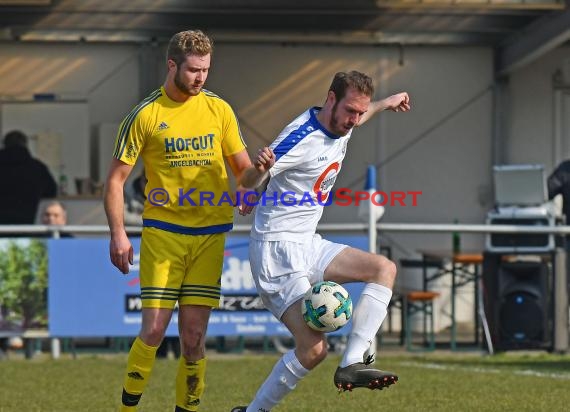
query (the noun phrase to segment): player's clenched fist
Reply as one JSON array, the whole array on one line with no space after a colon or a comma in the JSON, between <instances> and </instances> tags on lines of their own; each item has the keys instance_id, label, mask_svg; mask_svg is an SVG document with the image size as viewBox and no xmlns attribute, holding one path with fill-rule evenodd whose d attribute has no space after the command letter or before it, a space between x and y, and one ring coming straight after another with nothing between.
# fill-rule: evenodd
<instances>
[{"instance_id":1,"label":"player's clenched fist","mask_svg":"<svg viewBox=\"0 0 570 412\"><path fill-rule=\"evenodd\" d=\"M275 162L275 155L272 150L272 149L268 147L263 148L258 150L258 153L254 161L254 165L256 169L257 169L261 172L265 172L269 170L273 166Z\"/></svg>"}]
</instances>

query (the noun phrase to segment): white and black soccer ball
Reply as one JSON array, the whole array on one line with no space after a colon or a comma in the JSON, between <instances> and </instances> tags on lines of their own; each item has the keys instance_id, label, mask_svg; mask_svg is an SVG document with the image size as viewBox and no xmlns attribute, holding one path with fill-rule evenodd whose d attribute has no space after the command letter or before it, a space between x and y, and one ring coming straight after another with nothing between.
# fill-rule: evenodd
<instances>
[{"instance_id":1,"label":"white and black soccer ball","mask_svg":"<svg viewBox=\"0 0 570 412\"><path fill-rule=\"evenodd\" d=\"M323 281L315 284L307 291L304 297L302 307L302 314L304 319L308 326L317 331L324 332L330 332L338 330L348 322L352 316L352 301L350 295L344 287L332 281Z\"/></svg>"}]
</instances>

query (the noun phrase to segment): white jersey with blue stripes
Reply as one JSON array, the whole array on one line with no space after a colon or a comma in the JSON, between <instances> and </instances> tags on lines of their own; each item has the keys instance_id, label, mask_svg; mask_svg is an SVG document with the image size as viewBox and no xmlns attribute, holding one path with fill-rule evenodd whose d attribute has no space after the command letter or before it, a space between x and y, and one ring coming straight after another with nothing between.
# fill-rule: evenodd
<instances>
[{"instance_id":1,"label":"white jersey with blue stripes","mask_svg":"<svg viewBox=\"0 0 570 412\"><path fill-rule=\"evenodd\" d=\"M313 107L302 114L290 123L270 146L276 155L275 165L270 169L270 179L266 190L259 200L251 233L251 237L258 240L304 240L313 236L323 212L324 205L330 204L331 199L329 195L340 171L352 130L344 136L337 136L326 130L315 117L321 108Z\"/></svg>"}]
</instances>

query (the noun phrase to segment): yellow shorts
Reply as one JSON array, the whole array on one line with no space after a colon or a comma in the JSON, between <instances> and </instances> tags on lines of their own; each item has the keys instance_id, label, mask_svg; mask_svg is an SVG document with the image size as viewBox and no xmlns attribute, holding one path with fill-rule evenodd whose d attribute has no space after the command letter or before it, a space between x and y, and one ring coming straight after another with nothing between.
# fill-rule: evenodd
<instances>
[{"instance_id":1,"label":"yellow shorts","mask_svg":"<svg viewBox=\"0 0 570 412\"><path fill-rule=\"evenodd\" d=\"M225 245L225 233L202 235L189 235L179 234L150 227L144 227L142 232L140 256L140 279L142 306L148 308L174 308L177 301L179 305L200 305L214 307L219 306L224 249Z\"/></svg>"}]
</instances>

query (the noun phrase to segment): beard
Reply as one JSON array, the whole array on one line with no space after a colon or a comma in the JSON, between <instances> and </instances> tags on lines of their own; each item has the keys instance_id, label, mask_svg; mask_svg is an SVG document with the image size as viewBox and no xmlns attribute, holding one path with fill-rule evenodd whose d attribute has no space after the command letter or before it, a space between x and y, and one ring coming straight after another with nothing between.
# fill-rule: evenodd
<instances>
[{"instance_id":1,"label":"beard","mask_svg":"<svg viewBox=\"0 0 570 412\"><path fill-rule=\"evenodd\" d=\"M191 87L187 84L185 84L181 78L178 68L174 77L174 82L175 86L179 89L180 92L189 96L194 96L198 95L201 90L201 86L195 86Z\"/></svg>"},{"instance_id":2,"label":"beard","mask_svg":"<svg viewBox=\"0 0 570 412\"><path fill-rule=\"evenodd\" d=\"M343 124L342 125L336 116L337 108L338 103L334 103L331 113L331 118L330 122L331 132L339 136L345 136L355 125L351 123Z\"/></svg>"}]
</instances>

